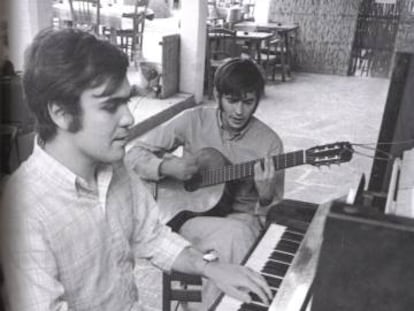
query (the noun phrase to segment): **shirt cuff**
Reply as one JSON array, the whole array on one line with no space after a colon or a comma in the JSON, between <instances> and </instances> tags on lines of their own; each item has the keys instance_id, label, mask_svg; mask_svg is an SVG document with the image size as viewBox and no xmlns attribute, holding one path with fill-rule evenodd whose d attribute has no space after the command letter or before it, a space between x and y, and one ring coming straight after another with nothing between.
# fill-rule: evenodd
<instances>
[{"instance_id":1,"label":"shirt cuff","mask_svg":"<svg viewBox=\"0 0 414 311\"><path fill-rule=\"evenodd\" d=\"M156 255L154 258L153 263L158 266L164 271L171 272L172 266L176 259L185 248L191 246L191 243L185 239L181 236L171 231L167 238L163 239L156 249L158 249ZM170 229L169 227L166 228Z\"/></svg>"}]
</instances>

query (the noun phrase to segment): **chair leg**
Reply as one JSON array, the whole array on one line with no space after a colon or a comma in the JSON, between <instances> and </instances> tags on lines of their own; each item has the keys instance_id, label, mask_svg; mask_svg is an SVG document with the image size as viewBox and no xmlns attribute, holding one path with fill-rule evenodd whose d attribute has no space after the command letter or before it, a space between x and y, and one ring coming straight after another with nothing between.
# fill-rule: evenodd
<instances>
[{"instance_id":1,"label":"chair leg","mask_svg":"<svg viewBox=\"0 0 414 311\"><path fill-rule=\"evenodd\" d=\"M163 311L171 311L171 297L170 292L171 288L171 281L170 277L167 273L163 273L163 300L162 305Z\"/></svg>"},{"instance_id":2,"label":"chair leg","mask_svg":"<svg viewBox=\"0 0 414 311\"><path fill-rule=\"evenodd\" d=\"M285 82L286 80L286 61L284 48L282 47L280 55L281 59L281 73L282 81Z\"/></svg>"}]
</instances>

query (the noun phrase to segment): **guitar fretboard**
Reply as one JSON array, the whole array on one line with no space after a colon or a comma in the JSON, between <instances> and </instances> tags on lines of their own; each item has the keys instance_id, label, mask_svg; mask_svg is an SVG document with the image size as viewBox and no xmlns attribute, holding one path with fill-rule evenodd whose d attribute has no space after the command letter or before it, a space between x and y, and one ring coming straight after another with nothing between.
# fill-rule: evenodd
<instances>
[{"instance_id":1,"label":"guitar fretboard","mask_svg":"<svg viewBox=\"0 0 414 311\"><path fill-rule=\"evenodd\" d=\"M204 187L249 177L254 175L254 165L259 161L263 163L264 159L260 159L236 164L227 165L221 168L200 171L202 182L200 183L200 187ZM279 170L300 165L305 164L305 151L302 150L278 155L272 157L273 163L274 161L275 170Z\"/></svg>"}]
</instances>

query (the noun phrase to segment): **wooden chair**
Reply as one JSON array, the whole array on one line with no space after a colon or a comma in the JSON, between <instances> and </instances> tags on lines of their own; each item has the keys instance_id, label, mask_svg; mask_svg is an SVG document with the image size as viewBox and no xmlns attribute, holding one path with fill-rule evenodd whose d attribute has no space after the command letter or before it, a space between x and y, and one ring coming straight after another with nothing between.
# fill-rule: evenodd
<instances>
[{"instance_id":1,"label":"wooden chair","mask_svg":"<svg viewBox=\"0 0 414 311\"><path fill-rule=\"evenodd\" d=\"M172 274L163 273L163 302L162 311L171 311L171 305L175 303L175 309L176 311L179 305L185 310L188 303L191 302L195 302L199 303L202 301L201 290L202 280L200 276L192 275L183 273L175 272L170 273Z\"/></svg>"},{"instance_id":2,"label":"wooden chair","mask_svg":"<svg viewBox=\"0 0 414 311\"><path fill-rule=\"evenodd\" d=\"M114 30L115 33L112 41L116 45L128 55L130 61L135 62L140 55L142 51L143 41L143 36L145 25L146 11L148 4L148 0L136 0L134 7L134 13L130 14L124 14L123 17L132 18L132 29L118 29Z\"/></svg>"},{"instance_id":3,"label":"wooden chair","mask_svg":"<svg viewBox=\"0 0 414 311\"><path fill-rule=\"evenodd\" d=\"M175 311L180 305L184 311L188 303L191 302L196 302L200 303L202 300L201 292L202 280L200 276L194 275L173 271L169 274L167 273L163 273L163 277L162 310L165 311L171 311L171 305L176 302ZM155 185L150 190L155 200L157 200L157 190Z\"/></svg>"},{"instance_id":4,"label":"wooden chair","mask_svg":"<svg viewBox=\"0 0 414 311\"><path fill-rule=\"evenodd\" d=\"M70 9L72 18L72 27L80 29L99 35L100 27L100 9L101 7L100 0L69 0Z\"/></svg>"},{"instance_id":5,"label":"wooden chair","mask_svg":"<svg viewBox=\"0 0 414 311\"><path fill-rule=\"evenodd\" d=\"M227 60L230 58L235 57L241 55L237 48L236 41L236 31L231 30L223 28L208 28L207 35L206 69L207 93L210 100L213 94L214 74L217 68Z\"/></svg>"},{"instance_id":6,"label":"wooden chair","mask_svg":"<svg viewBox=\"0 0 414 311\"><path fill-rule=\"evenodd\" d=\"M261 64L263 68L267 79L268 75L270 69L271 71L271 78L273 82L275 79L276 69L280 69L281 74L283 82L285 78L284 75L284 71L281 69L285 61L285 55L280 51L282 50L281 45L281 41L278 36L274 36L266 41L264 43L260 50L260 54Z\"/></svg>"}]
</instances>

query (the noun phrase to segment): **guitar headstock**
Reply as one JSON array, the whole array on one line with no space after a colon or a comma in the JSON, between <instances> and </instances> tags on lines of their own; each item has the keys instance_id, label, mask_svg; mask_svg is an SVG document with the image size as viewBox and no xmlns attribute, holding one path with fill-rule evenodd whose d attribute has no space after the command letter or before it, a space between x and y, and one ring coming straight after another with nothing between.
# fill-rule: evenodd
<instances>
[{"instance_id":1,"label":"guitar headstock","mask_svg":"<svg viewBox=\"0 0 414 311\"><path fill-rule=\"evenodd\" d=\"M328 144L314 147L306 150L306 163L317 166L336 164L347 162L352 159L353 151L352 145L348 142L338 142L336 143Z\"/></svg>"}]
</instances>

